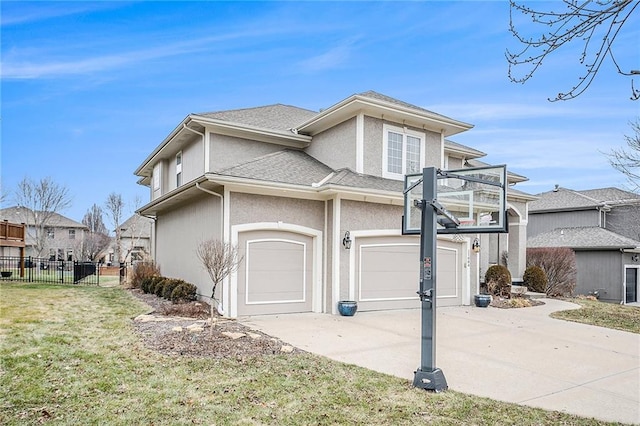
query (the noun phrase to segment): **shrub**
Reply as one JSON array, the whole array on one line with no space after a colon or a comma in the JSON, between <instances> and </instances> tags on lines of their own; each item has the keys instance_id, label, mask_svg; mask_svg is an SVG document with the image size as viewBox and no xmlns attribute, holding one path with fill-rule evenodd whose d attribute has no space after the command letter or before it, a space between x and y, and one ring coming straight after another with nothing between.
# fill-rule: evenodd
<instances>
[{"instance_id":1,"label":"shrub","mask_svg":"<svg viewBox=\"0 0 640 426\"><path fill-rule=\"evenodd\" d=\"M182 281L184 280L174 279L170 279L165 282L162 294L163 299L171 300L171 296L174 289L179 285L186 282Z\"/></svg>"},{"instance_id":2,"label":"shrub","mask_svg":"<svg viewBox=\"0 0 640 426\"><path fill-rule=\"evenodd\" d=\"M144 280L151 277L160 275L159 268L152 262L139 262L134 265L130 281L131 288L141 288Z\"/></svg>"},{"instance_id":3,"label":"shrub","mask_svg":"<svg viewBox=\"0 0 640 426\"><path fill-rule=\"evenodd\" d=\"M545 272L548 282L546 289L546 294L553 297L562 296L571 296L576 286L576 264L575 253L569 248L531 248L527 250L527 267L534 265L539 267Z\"/></svg>"},{"instance_id":4,"label":"shrub","mask_svg":"<svg viewBox=\"0 0 640 426\"><path fill-rule=\"evenodd\" d=\"M172 279L168 278L164 278L164 279L156 283L156 285L154 289L154 294L159 297L162 297L164 290L165 285L166 285L172 281Z\"/></svg>"},{"instance_id":5,"label":"shrub","mask_svg":"<svg viewBox=\"0 0 640 426\"><path fill-rule=\"evenodd\" d=\"M173 291L171 295L171 302L177 303L187 301L191 301L196 300L196 295L197 289L195 285L189 283L183 282L176 287Z\"/></svg>"},{"instance_id":6,"label":"shrub","mask_svg":"<svg viewBox=\"0 0 640 426\"><path fill-rule=\"evenodd\" d=\"M524 283L530 291L541 293L546 293L548 281L547 277L543 269L535 264L531 266L527 267L524 273L523 278Z\"/></svg>"},{"instance_id":7,"label":"shrub","mask_svg":"<svg viewBox=\"0 0 640 426\"><path fill-rule=\"evenodd\" d=\"M508 269L502 265L491 265L485 274L485 281L488 291L491 295L509 298L511 290L511 275Z\"/></svg>"},{"instance_id":8,"label":"shrub","mask_svg":"<svg viewBox=\"0 0 640 426\"><path fill-rule=\"evenodd\" d=\"M151 282L149 284L147 288L147 293L151 294L155 294L155 289L159 282L164 281L165 277L160 276L156 276L151 278Z\"/></svg>"},{"instance_id":9,"label":"shrub","mask_svg":"<svg viewBox=\"0 0 640 426\"><path fill-rule=\"evenodd\" d=\"M150 284L153 280L153 277L146 277L142 279L140 283L140 287L139 287L144 293L148 293L148 289Z\"/></svg>"}]
</instances>

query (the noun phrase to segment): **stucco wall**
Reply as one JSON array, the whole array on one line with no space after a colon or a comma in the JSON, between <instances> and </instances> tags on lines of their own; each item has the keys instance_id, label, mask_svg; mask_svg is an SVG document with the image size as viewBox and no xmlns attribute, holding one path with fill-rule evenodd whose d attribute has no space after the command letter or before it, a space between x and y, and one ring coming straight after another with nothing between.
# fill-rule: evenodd
<instances>
[{"instance_id":1,"label":"stucco wall","mask_svg":"<svg viewBox=\"0 0 640 426\"><path fill-rule=\"evenodd\" d=\"M383 121L376 118L365 116L364 119L364 148L363 159L364 165L363 170L365 174L376 176L382 176L383 125Z\"/></svg>"},{"instance_id":2,"label":"stucco wall","mask_svg":"<svg viewBox=\"0 0 640 426\"><path fill-rule=\"evenodd\" d=\"M283 146L223 135L210 133L210 171L215 172L243 163L255 158L285 149Z\"/></svg>"},{"instance_id":3,"label":"stucco wall","mask_svg":"<svg viewBox=\"0 0 640 426\"><path fill-rule=\"evenodd\" d=\"M202 137L198 136L182 149L182 182L183 184L193 180L203 175L204 171L203 144ZM175 156L174 158L173 179L175 183Z\"/></svg>"},{"instance_id":4,"label":"stucco wall","mask_svg":"<svg viewBox=\"0 0 640 426\"><path fill-rule=\"evenodd\" d=\"M314 136L310 146L305 150L308 154L334 169L349 168L356 171L356 119L352 118L329 129Z\"/></svg>"},{"instance_id":5,"label":"stucco wall","mask_svg":"<svg viewBox=\"0 0 640 426\"><path fill-rule=\"evenodd\" d=\"M196 256L196 249L200 242L209 239L221 239L220 230L221 213L220 200L216 197L205 195L200 198L184 204L178 208L158 215L156 223L156 249L155 258L160 268L162 275L174 278L180 278L197 286L200 294L210 296L211 284L208 276L202 268Z\"/></svg>"},{"instance_id":6,"label":"stucco wall","mask_svg":"<svg viewBox=\"0 0 640 426\"><path fill-rule=\"evenodd\" d=\"M231 225L261 222L280 222L308 227L314 229L324 232L324 202L320 201L298 199L238 193L232 193L230 197L230 207Z\"/></svg>"}]
</instances>

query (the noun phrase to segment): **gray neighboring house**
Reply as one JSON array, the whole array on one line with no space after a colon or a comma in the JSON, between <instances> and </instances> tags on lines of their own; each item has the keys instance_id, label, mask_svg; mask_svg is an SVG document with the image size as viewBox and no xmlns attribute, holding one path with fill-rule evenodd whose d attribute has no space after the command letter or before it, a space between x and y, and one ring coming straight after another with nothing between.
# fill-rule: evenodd
<instances>
[{"instance_id":1,"label":"gray neighboring house","mask_svg":"<svg viewBox=\"0 0 640 426\"><path fill-rule=\"evenodd\" d=\"M30 256L46 258L53 260L79 260L77 256L81 254L85 234L89 229L83 224L75 221L57 213L53 214L46 230L47 235L45 241L45 246L43 251L38 255L34 247L35 237L35 230L34 223L30 217L31 215L25 212L25 208L15 206L0 210L0 221L8 220L13 223L26 223L26 239L25 256ZM0 250L0 255L5 256L19 256L17 248L9 247L2 247Z\"/></svg>"},{"instance_id":2,"label":"gray neighboring house","mask_svg":"<svg viewBox=\"0 0 640 426\"><path fill-rule=\"evenodd\" d=\"M404 175L430 166L451 169L473 166L485 153L447 139L473 126L378 93L371 91L351 96L319 112L281 104L253 108L188 115L136 169L139 183L148 187L151 201L137 211L153 220L151 253L165 276L180 278L197 285L201 296L210 296L211 282L194 255L199 241L217 239L237 245L243 258L240 268L218 287L224 315L231 317L294 312L337 312L338 300L357 300L359 311L420 307L416 293L419 283L419 237L401 235ZM522 277L525 268L527 203L536 198L509 187L507 205L510 234L506 235L442 235L438 237L438 305L468 305L479 289L480 273L505 250L509 252L509 266L514 277ZM470 249L475 237L482 239L480 255ZM510 185L527 179L521 176L508 173Z\"/></svg>"},{"instance_id":3,"label":"gray neighboring house","mask_svg":"<svg viewBox=\"0 0 640 426\"><path fill-rule=\"evenodd\" d=\"M124 262L129 263L149 259L151 255L151 233L153 224L153 220L135 213L120 225L120 232L122 256ZM115 240L113 236L109 245L105 252L103 261L110 265L114 264Z\"/></svg>"},{"instance_id":4,"label":"gray neighboring house","mask_svg":"<svg viewBox=\"0 0 640 426\"><path fill-rule=\"evenodd\" d=\"M601 300L622 303L631 303L638 302L640 262L640 195L615 188L608 188L578 191L557 187L555 189L538 195L539 199L530 203L527 247L568 247L573 249L576 255L577 269L577 279L576 294L586 294L597 291Z\"/></svg>"}]
</instances>

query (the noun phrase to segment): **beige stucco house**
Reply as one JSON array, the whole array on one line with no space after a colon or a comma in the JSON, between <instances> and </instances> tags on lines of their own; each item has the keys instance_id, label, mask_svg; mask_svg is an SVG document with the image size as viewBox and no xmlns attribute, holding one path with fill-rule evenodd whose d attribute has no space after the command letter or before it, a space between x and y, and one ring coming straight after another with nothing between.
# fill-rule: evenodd
<instances>
[{"instance_id":1,"label":"beige stucco house","mask_svg":"<svg viewBox=\"0 0 640 426\"><path fill-rule=\"evenodd\" d=\"M225 281L218 295L225 315L231 316L310 311L336 313L338 300L357 300L361 310L419 307L419 237L401 235L403 176L429 166L453 169L477 165L484 153L446 139L470 129L471 125L371 91L349 97L319 112L281 104L245 109L188 115L136 169L140 184L150 187L150 202L138 210L140 214L153 219L151 252L165 276L182 278L197 285L202 296L210 296L211 285L195 254L198 242L213 238L237 244L244 259L240 268ZM509 267L516 278L524 272L527 214L527 203L534 198L510 187L508 198L509 234L440 236L438 240L438 305L468 305L478 290L481 272L491 263L498 263L502 251L508 251ZM471 251L471 243L477 236L481 242L480 254ZM527 178L510 173L508 179L512 185ZM347 231L352 244L348 250L343 243Z\"/></svg>"}]
</instances>

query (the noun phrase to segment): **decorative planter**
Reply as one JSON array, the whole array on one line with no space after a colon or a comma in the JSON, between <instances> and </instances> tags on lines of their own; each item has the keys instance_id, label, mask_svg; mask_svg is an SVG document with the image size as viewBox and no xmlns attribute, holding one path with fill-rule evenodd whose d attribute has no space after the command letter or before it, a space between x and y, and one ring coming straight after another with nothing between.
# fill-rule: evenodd
<instances>
[{"instance_id":1,"label":"decorative planter","mask_svg":"<svg viewBox=\"0 0 640 426\"><path fill-rule=\"evenodd\" d=\"M0 271L0 273L1 277L6 278L11 277L12 275L12 271Z\"/></svg>"},{"instance_id":2,"label":"decorative planter","mask_svg":"<svg viewBox=\"0 0 640 426\"><path fill-rule=\"evenodd\" d=\"M474 296L474 298L475 306L484 308L488 307L492 300L492 299L491 295L485 294L478 294Z\"/></svg>"},{"instance_id":3,"label":"decorative planter","mask_svg":"<svg viewBox=\"0 0 640 426\"><path fill-rule=\"evenodd\" d=\"M348 301L344 300L346 301L339 301L338 304L338 310L341 316L354 316L357 310L357 302L355 301Z\"/></svg>"}]
</instances>

